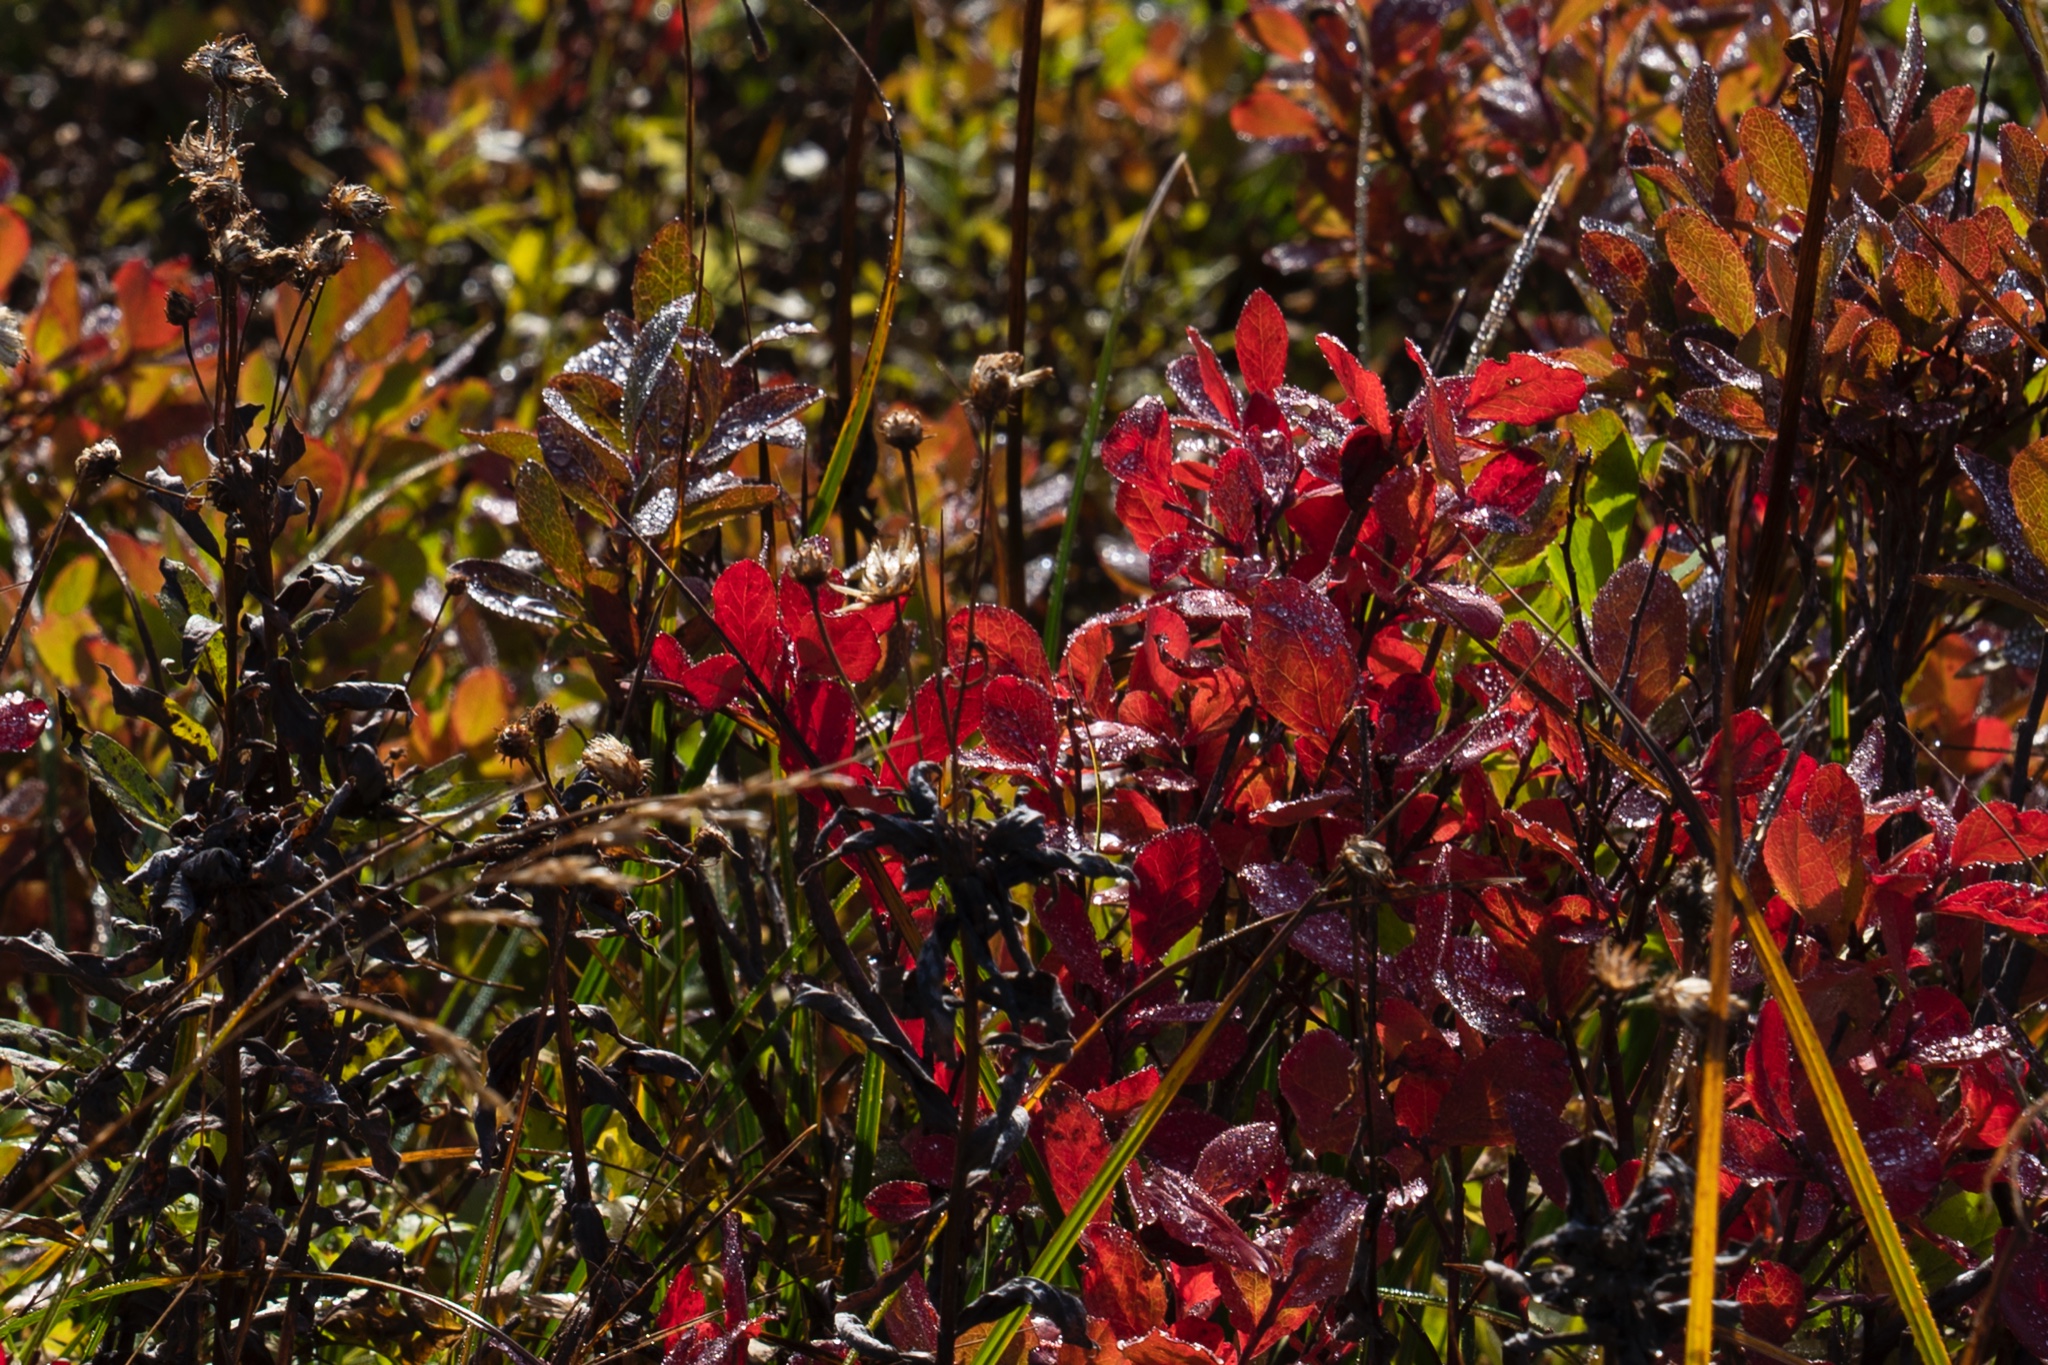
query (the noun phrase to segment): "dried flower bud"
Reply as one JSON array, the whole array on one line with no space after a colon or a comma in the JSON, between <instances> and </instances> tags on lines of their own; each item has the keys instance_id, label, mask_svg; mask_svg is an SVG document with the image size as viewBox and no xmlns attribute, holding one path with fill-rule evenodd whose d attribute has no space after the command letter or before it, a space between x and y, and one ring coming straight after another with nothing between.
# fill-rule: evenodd
<instances>
[{"instance_id":1,"label":"dried flower bud","mask_svg":"<svg viewBox=\"0 0 2048 1365\"><path fill-rule=\"evenodd\" d=\"M983 355L974 362L968 385L968 403L985 425L998 412L1008 407L1020 391L1036 386L1052 376L1049 367L1025 372L1021 353L1004 352Z\"/></svg>"},{"instance_id":2,"label":"dried flower bud","mask_svg":"<svg viewBox=\"0 0 2048 1365\"><path fill-rule=\"evenodd\" d=\"M1614 940L1604 940L1594 946L1591 956L1591 965L1595 977L1607 991L1616 996L1631 995L1647 982L1652 974L1650 966L1641 959L1634 946Z\"/></svg>"},{"instance_id":3,"label":"dried flower bud","mask_svg":"<svg viewBox=\"0 0 2048 1365\"><path fill-rule=\"evenodd\" d=\"M220 235L213 245L214 262L223 274L239 277L248 274L256 267L260 253L266 250L261 241L241 227L230 227Z\"/></svg>"},{"instance_id":4,"label":"dried flower bud","mask_svg":"<svg viewBox=\"0 0 2048 1365\"><path fill-rule=\"evenodd\" d=\"M502 728L497 736L495 746L498 755L509 762L517 762L529 759L533 752L533 736L527 724L522 721L513 721Z\"/></svg>"},{"instance_id":5,"label":"dried flower bud","mask_svg":"<svg viewBox=\"0 0 2048 1365\"><path fill-rule=\"evenodd\" d=\"M197 304L190 295L181 290L173 289L168 292L165 304L165 318L170 325L182 328L188 326L197 317L198 311Z\"/></svg>"},{"instance_id":6,"label":"dried flower bud","mask_svg":"<svg viewBox=\"0 0 2048 1365\"><path fill-rule=\"evenodd\" d=\"M529 712L526 723L533 736L541 742L551 740L560 730L560 713L553 703L544 701L534 706Z\"/></svg>"},{"instance_id":7,"label":"dried flower bud","mask_svg":"<svg viewBox=\"0 0 2048 1365\"><path fill-rule=\"evenodd\" d=\"M1707 978L1695 976L1683 976L1673 973L1662 978L1651 991L1651 1003L1660 1011L1691 1027L1702 1027L1711 1017L1711 984ZM1731 994L1730 1005L1732 1010L1734 998Z\"/></svg>"},{"instance_id":8,"label":"dried flower bud","mask_svg":"<svg viewBox=\"0 0 2048 1365\"><path fill-rule=\"evenodd\" d=\"M450 599L460 599L469 595L470 579L466 574L459 572L451 572L445 577L444 586L446 596Z\"/></svg>"},{"instance_id":9,"label":"dried flower bud","mask_svg":"<svg viewBox=\"0 0 2048 1365\"><path fill-rule=\"evenodd\" d=\"M646 787L646 769L643 763L626 743L609 734L597 734L586 745L582 758L583 767L596 779L619 796L638 795Z\"/></svg>"},{"instance_id":10,"label":"dried flower bud","mask_svg":"<svg viewBox=\"0 0 2048 1365\"><path fill-rule=\"evenodd\" d=\"M230 37L221 37L199 48L184 64L185 71L209 79L217 88L251 100L262 94L285 99L285 89L260 61L254 43L243 34Z\"/></svg>"},{"instance_id":11,"label":"dried flower bud","mask_svg":"<svg viewBox=\"0 0 2048 1365\"><path fill-rule=\"evenodd\" d=\"M1363 882L1376 885L1390 880L1392 875L1391 862L1384 845L1362 834L1355 834L1347 839L1340 852L1340 858L1346 870L1354 877Z\"/></svg>"},{"instance_id":12,"label":"dried flower bud","mask_svg":"<svg viewBox=\"0 0 2048 1365\"><path fill-rule=\"evenodd\" d=\"M872 605L894 600L908 594L916 584L921 562L919 541L913 532L905 531L892 543L877 541L871 544L853 583L833 585L836 590L864 605Z\"/></svg>"},{"instance_id":13,"label":"dried flower bud","mask_svg":"<svg viewBox=\"0 0 2048 1365\"><path fill-rule=\"evenodd\" d=\"M104 485L118 469L122 456L119 446L110 439L103 439L87 447L79 456L75 464L75 471L80 493L89 493Z\"/></svg>"},{"instance_id":14,"label":"dried flower bud","mask_svg":"<svg viewBox=\"0 0 2048 1365\"><path fill-rule=\"evenodd\" d=\"M333 277L346 265L352 251L353 235L346 230L330 229L310 236L301 243L296 252L295 273L300 283L308 285Z\"/></svg>"},{"instance_id":15,"label":"dried flower bud","mask_svg":"<svg viewBox=\"0 0 2048 1365\"><path fill-rule=\"evenodd\" d=\"M899 405L884 413L877 424L877 432L883 443L904 454L911 454L925 441L927 433L923 421L917 412L907 406Z\"/></svg>"},{"instance_id":16,"label":"dried flower bud","mask_svg":"<svg viewBox=\"0 0 2048 1365\"><path fill-rule=\"evenodd\" d=\"M27 351L21 316L12 309L0 306L0 370L11 370L21 363Z\"/></svg>"},{"instance_id":17,"label":"dried flower bud","mask_svg":"<svg viewBox=\"0 0 2048 1365\"><path fill-rule=\"evenodd\" d=\"M789 573L806 588L814 588L824 585L829 579L832 567L832 559L829 540L821 535L798 541L792 549L789 564Z\"/></svg>"},{"instance_id":18,"label":"dried flower bud","mask_svg":"<svg viewBox=\"0 0 2048 1365\"><path fill-rule=\"evenodd\" d=\"M366 186L350 182L338 182L328 192L323 207L327 214L346 227L359 229L373 225L389 212L389 204L383 197Z\"/></svg>"}]
</instances>

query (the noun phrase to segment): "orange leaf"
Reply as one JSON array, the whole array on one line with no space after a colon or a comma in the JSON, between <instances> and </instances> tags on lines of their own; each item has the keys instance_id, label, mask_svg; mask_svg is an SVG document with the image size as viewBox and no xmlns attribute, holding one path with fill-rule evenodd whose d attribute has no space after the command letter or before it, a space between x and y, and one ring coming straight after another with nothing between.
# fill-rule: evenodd
<instances>
[{"instance_id":1,"label":"orange leaf","mask_svg":"<svg viewBox=\"0 0 2048 1365\"><path fill-rule=\"evenodd\" d=\"M1756 317L1755 295L1746 260L1735 240L1704 214L1689 208L1676 208L1666 215L1662 223L1666 249L1675 268L1718 323L1739 337L1747 333Z\"/></svg>"}]
</instances>

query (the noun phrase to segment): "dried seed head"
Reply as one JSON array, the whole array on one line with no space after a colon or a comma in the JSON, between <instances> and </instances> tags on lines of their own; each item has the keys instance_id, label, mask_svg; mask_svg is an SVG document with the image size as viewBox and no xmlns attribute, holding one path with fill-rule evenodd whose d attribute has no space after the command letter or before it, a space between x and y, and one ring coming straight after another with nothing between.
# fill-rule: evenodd
<instances>
[{"instance_id":1,"label":"dried seed head","mask_svg":"<svg viewBox=\"0 0 2048 1365\"><path fill-rule=\"evenodd\" d=\"M1380 842L1362 834L1354 834L1347 839L1340 852L1340 859L1348 872L1362 882L1373 885L1383 884L1392 878L1391 861L1385 848Z\"/></svg>"},{"instance_id":2,"label":"dried seed head","mask_svg":"<svg viewBox=\"0 0 2048 1365\"><path fill-rule=\"evenodd\" d=\"M337 182L329 191L323 205L325 212L345 227L356 229L369 227L383 218L389 211L389 204L383 197L364 185L350 182Z\"/></svg>"},{"instance_id":3,"label":"dried seed head","mask_svg":"<svg viewBox=\"0 0 2048 1365\"><path fill-rule=\"evenodd\" d=\"M450 599L460 599L469 595L470 579L466 574L459 572L450 572L444 580L445 595Z\"/></svg>"},{"instance_id":4,"label":"dried seed head","mask_svg":"<svg viewBox=\"0 0 2048 1365\"><path fill-rule=\"evenodd\" d=\"M582 758L584 768L595 778L619 796L638 795L646 786L646 767L626 743L609 734L597 734L586 745Z\"/></svg>"},{"instance_id":5,"label":"dried seed head","mask_svg":"<svg viewBox=\"0 0 2048 1365\"><path fill-rule=\"evenodd\" d=\"M190 295L181 290L173 289L168 292L165 304L165 318L170 325L182 328L188 326L197 316L198 310L197 305Z\"/></svg>"},{"instance_id":6,"label":"dried seed head","mask_svg":"<svg viewBox=\"0 0 2048 1365\"><path fill-rule=\"evenodd\" d=\"M1008 407L1020 391L1036 386L1052 376L1049 367L1025 372L1021 353L1005 352L983 355L974 362L968 385L968 403L985 425L1000 411Z\"/></svg>"},{"instance_id":7,"label":"dried seed head","mask_svg":"<svg viewBox=\"0 0 2048 1365\"><path fill-rule=\"evenodd\" d=\"M251 100L263 94L281 99L287 97L284 88L260 61L254 43L244 35L222 36L201 47L185 62L184 70L208 79L220 90Z\"/></svg>"},{"instance_id":8,"label":"dried seed head","mask_svg":"<svg viewBox=\"0 0 2048 1365\"><path fill-rule=\"evenodd\" d=\"M1660 979L1651 992L1651 1003L1660 1011L1691 1027L1702 1027L1710 1017L1711 984L1707 978L1695 976L1683 976L1673 973Z\"/></svg>"},{"instance_id":9,"label":"dried seed head","mask_svg":"<svg viewBox=\"0 0 2048 1365\"><path fill-rule=\"evenodd\" d=\"M1616 996L1631 995L1647 982L1652 974L1650 966L1641 959L1634 946L1614 940L1604 940L1594 946L1591 963L1595 977L1607 991Z\"/></svg>"},{"instance_id":10,"label":"dried seed head","mask_svg":"<svg viewBox=\"0 0 2048 1365\"><path fill-rule=\"evenodd\" d=\"M906 455L914 452L926 439L926 430L920 415L908 406L898 405L884 413L877 424L878 435L884 444Z\"/></svg>"},{"instance_id":11,"label":"dried seed head","mask_svg":"<svg viewBox=\"0 0 2048 1365\"><path fill-rule=\"evenodd\" d=\"M331 229L310 235L301 243L296 252L295 275L299 283L307 286L335 276L346 264L350 256L353 238L351 232L341 229Z\"/></svg>"},{"instance_id":12,"label":"dried seed head","mask_svg":"<svg viewBox=\"0 0 2048 1365\"><path fill-rule=\"evenodd\" d=\"M905 531L893 542L873 542L859 568L857 578L850 584L832 585L838 591L866 606L899 599L911 592L917 581L921 560L919 543L914 532Z\"/></svg>"},{"instance_id":13,"label":"dried seed head","mask_svg":"<svg viewBox=\"0 0 2048 1365\"><path fill-rule=\"evenodd\" d=\"M110 439L103 439L87 447L80 455L74 466L80 493L89 493L104 485L118 469L122 456L119 446Z\"/></svg>"},{"instance_id":14,"label":"dried seed head","mask_svg":"<svg viewBox=\"0 0 2048 1365\"><path fill-rule=\"evenodd\" d=\"M294 278L300 270L300 257L298 251L282 247L266 247L257 252L246 273L249 286L256 291L266 290Z\"/></svg>"},{"instance_id":15,"label":"dried seed head","mask_svg":"<svg viewBox=\"0 0 2048 1365\"><path fill-rule=\"evenodd\" d=\"M225 230L213 243L214 262L223 274L238 277L250 274L257 266L260 256L266 249L259 238L238 225Z\"/></svg>"},{"instance_id":16,"label":"dried seed head","mask_svg":"<svg viewBox=\"0 0 2048 1365\"><path fill-rule=\"evenodd\" d=\"M529 712L526 723L533 736L542 743L551 740L560 730L560 713L553 703L544 701L534 706Z\"/></svg>"},{"instance_id":17,"label":"dried seed head","mask_svg":"<svg viewBox=\"0 0 2048 1365\"><path fill-rule=\"evenodd\" d=\"M0 370L11 370L20 364L26 353L26 345L21 316L12 309L0 306Z\"/></svg>"},{"instance_id":18,"label":"dried seed head","mask_svg":"<svg viewBox=\"0 0 2048 1365\"><path fill-rule=\"evenodd\" d=\"M517 762L529 759L533 752L533 736L527 724L522 721L513 721L501 729L496 739L495 747L498 755L509 762Z\"/></svg>"},{"instance_id":19,"label":"dried seed head","mask_svg":"<svg viewBox=\"0 0 2048 1365\"><path fill-rule=\"evenodd\" d=\"M832 567L832 559L829 540L822 536L813 536L798 542L792 548L789 563L789 573L803 586L814 589L825 584L829 579Z\"/></svg>"}]
</instances>

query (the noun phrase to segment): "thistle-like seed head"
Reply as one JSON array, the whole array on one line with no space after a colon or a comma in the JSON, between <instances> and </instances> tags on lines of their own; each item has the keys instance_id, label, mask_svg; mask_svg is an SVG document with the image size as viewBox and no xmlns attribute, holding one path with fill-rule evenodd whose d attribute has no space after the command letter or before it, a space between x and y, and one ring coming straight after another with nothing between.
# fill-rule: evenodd
<instances>
[{"instance_id":1,"label":"thistle-like seed head","mask_svg":"<svg viewBox=\"0 0 2048 1365\"><path fill-rule=\"evenodd\" d=\"M905 531L893 542L877 541L871 544L853 583L833 585L836 590L864 605L873 605L901 598L912 591L917 581L921 560L920 547L915 532Z\"/></svg>"},{"instance_id":2,"label":"thistle-like seed head","mask_svg":"<svg viewBox=\"0 0 2048 1365\"><path fill-rule=\"evenodd\" d=\"M533 752L533 736L525 721L513 721L501 729L496 738L495 746L497 754L508 762L519 762L529 759Z\"/></svg>"},{"instance_id":3,"label":"thistle-like seed head","mask_svg":"<svg viewBox=\"0 0 2048 1365\"><path fill-rule=\"evenodd\" d=\"M884 444L904 454L912 453L925 441L927 433L920 415L908 406L898 405L884 413L877 424L877 433Z\"/></svg>"},{"instance_id":4,"label":"thistle-like seed head","mask_svg":"<svg viewBox=\"0 0 2048 1365\"><path fill-rule=\"evenodd\" d=\"M792 548L789 564L789 573L799 583L808 588L823 586L829 579L832 567L832 559L829 541L825 536L815 536L800 541Z\"/></svg>"},{"instance_id":5,"label":"thistle-like seed head","mask_svg":"<svg viewBox=\"0 0 2048 1365\"><path fill-rule=\"evenodd\" d=\"M596 779L616 794L623 796L637 795L646 788L646 766L625 742L609 734L597 734L586 745L582 758L583 767Z\"/></svg>"},{"instance_id":6,"label":"thistle-like seed head","mask_svg":"<svg viewBox=\"0 0 2048 1365\"><path fill-rule=\"evenodd\" d=\"M21 316L12 309L0 305L0 370L11 370L21 363L27 351Z\"/></svg>"},{"instance_id":7,"label":"thistle-like seed head","mask_svg":"<svg viewBox=\"0 0 2048 1365\"><path fill-rule=\"evenodd\" d=\"M382 219L389 211L390 205L383 197L366 186L351 182L337 182L329 191L323 204L324 211L337 222L348 228L357 229L368 227Z\"/></svg>"},{"instance_id":8,"label":"thistle-like seed head","mask_svg":"<svg viewBox=\"0 0 2048 1365\"><path fill-rule=\"evenodd\" d=\"M260 96L287 97L284 88L262 63L253 42L244 35L222 36L198 49L184 64L186 72L204 77L221 90L251 101Z\"/></svg>"},{"instance_id":9,"label":"thistle-like seed head","mask_svg":"<svg viewBox=\"0 0 2048 1365\"><path fill-rule=\"evenodd\" d=\"M560 732L560 713L553 703L544 701L535 705L528 714L527 725L533 736L544 743Z\"/></svg>"},{"instance_id":10,"label":"thistle-like seed head","mask_svg":"<svg viewBox=\"0 0 2048 1365\"><path fill-rule=\"evenodd\" d=\"M110 439L103 439L87 447L76 460L75 469L79 489L82 493L94 491L112 478L123 456L119 446Z\"/></svg>"}]
</instances>

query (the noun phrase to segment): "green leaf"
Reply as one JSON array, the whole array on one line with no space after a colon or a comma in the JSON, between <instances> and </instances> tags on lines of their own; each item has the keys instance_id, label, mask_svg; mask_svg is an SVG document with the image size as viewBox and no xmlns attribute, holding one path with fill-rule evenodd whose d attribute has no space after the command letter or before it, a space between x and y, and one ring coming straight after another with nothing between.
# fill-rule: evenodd
<instances>
[{"instance_id":1,"label":"green leaf","mask_svg":"<svg viewBox=\"0 0 2048 1365\"><path fill-rule=\"evenodd\" d=\"M1664 245L1673 265L1717 322L1739 338L1747 333L1756 319L1756 301L1747 263L1737 242L1705 215L1691 208L1675 208L1662 219Z\"/></svg>"},{"instance_id":2,"label":"green leaf","mask_svg":"<svg viewBox=\"0 0 2048 1365\"><path fill-rule=\"evenodd\" d=\"M556 480L546 467L536 458L521 462L515 474L515 496L520 526L532 546L560 582L580 592L584 586L587 558Z\"/></svg>"},{"instance_id":3,"label":"green leaf","mask_svg":"<svg viewBox=\"0 0 2048 1365\"><path fill-rule=\"evenodd\" d=\"M148 827L164 831L177 817L177 812L167 795L133 754L110 735L96 732L89 736L82 756L91 778L131 818Z\"/></svg>"}]
</instances>

